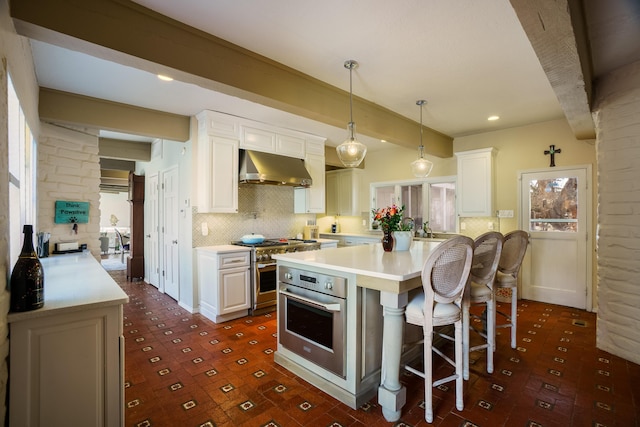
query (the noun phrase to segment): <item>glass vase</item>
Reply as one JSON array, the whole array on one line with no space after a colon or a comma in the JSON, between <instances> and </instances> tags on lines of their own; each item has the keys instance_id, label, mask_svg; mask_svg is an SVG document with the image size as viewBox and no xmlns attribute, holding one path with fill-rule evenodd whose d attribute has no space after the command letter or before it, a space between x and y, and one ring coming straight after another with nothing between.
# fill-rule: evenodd
<instances>
[{"instance_id":1,"label":"glass vase","mask_svg":"<svg viewBox=\"0 0 640 427\"><path fill-rule=\"evenodd\" d=\"M391 231L387 230L383 230L382 245L383 248L385 252L390 252L393 250L394 242L393 236Z\"/></svg>"}]
</instances>

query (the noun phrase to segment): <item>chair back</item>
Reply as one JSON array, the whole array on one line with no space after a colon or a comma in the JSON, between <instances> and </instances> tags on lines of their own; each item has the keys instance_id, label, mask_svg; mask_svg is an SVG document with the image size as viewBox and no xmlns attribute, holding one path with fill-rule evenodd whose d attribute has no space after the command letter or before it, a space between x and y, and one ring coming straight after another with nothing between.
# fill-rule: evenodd
<instances>
[{"instance_id":1,"label":"chair back","mask_svg":"<svg viewBox=\"0 0 640 427\"><path fill-rule=\"evenodd\" d=\"M465 236L455 236L439 244L437 248L430 254L423 267L422 274L422 280L425 296L425 302L429 300L441 303L450 303L461 299L469 277L473 251L473 240Z\"/></svg>"},{"instance_id":2,"label":"chair back","mask_svg":"<svg viewBox=\"0 0 640 427\"><path fill-rule=\"evenodd\" d=\"M498 271L504 274L508 274L516 277L518 273L528 246L529 234L522 230L516 230L508 233L504 236L503 247L498 266Z\"/></svg>"},{"instance_id":3,"label":"chair back","mask_svg":"<svg viewBox=\"0 0 640 427\"><path fill-rule=\"evenodd\" d=\"M494 231L485 233L475 239L474 243L473 260L470 275L471 279L474 283L487 285L492 289L502 251L503 245L503 235L498 232Z\"/></svg>"},{"instance_id":4,"label":"chair back","mask_svg":"<svg viewBox=\"0 0 640 427\"><path fill-rule=\"evenodd\" d=\"M128 242L128 238L126 242L123 236L119 231L118 229L114 229L115 231L115 233L119 242L120 247L123 249Z\"/></svg>"}]
</instances>

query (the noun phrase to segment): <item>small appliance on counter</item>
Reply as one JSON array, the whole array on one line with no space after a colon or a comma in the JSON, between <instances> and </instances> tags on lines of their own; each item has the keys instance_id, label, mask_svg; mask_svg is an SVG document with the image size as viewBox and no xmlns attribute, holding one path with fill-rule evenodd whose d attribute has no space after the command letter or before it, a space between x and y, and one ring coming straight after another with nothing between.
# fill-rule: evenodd
<instances>
[{"instance_id":1,"label":"small appliance on counter","mask_svg":"<svg viewBox=\"0 0 640 427\"><path fill-rule=\"evenodd\" d=\"M315 240L319 238L319 227L316 225L307 225L304 227L303 234L303 239L306 240Z\"/></svg>"}]
</instances>

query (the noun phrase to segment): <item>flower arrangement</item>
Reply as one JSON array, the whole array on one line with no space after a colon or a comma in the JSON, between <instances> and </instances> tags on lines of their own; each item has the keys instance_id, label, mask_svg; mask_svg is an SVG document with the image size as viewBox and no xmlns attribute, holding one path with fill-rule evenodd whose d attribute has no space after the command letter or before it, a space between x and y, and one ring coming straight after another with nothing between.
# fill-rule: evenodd
<instances>
[{"instance_id":1,"label":"flower arrangement","mask_svg":"<svg viewBox=\"0 0 640 427\"><path fill-rule=\"evenodd\" d=\"M372 209L373 221L378 222L380 225L383 231L387 232L396 231L411 231L411 224L404 223L403 220L404 205L400 207L394 205L379 209Z\"/></svg>"}]
</instances>

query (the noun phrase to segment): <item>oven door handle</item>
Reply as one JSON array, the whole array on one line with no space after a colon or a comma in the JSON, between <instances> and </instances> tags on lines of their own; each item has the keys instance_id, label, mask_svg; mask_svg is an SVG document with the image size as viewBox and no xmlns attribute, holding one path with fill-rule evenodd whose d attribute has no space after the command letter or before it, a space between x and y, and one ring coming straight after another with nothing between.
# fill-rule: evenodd
<instances>
[{"instance_id":1,"label":"oven door handle","mask_svg":"<svg viewBox=\"0 0 640 427\"><path fill-rule=\"evenodd\" d=\"M340 311L340 303L329 304L321 303L311 299L297 295L287 291L281 289L279 293L286 296L314 306L319 307L327 311L338 312Z\"/></svg>"}]
</instances>

